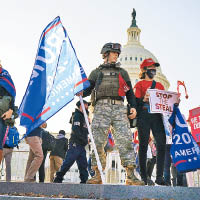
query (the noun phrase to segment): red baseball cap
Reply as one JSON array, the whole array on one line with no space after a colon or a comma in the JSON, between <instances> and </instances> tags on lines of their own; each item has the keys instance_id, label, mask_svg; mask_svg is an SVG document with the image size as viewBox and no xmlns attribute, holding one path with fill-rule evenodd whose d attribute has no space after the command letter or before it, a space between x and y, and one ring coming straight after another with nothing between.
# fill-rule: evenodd
<instances>
[{"instance_id":1,"label":"red baseball cap","mask_svg":"<svg viewBox=\"0 0 200 200\"><path fill-rule=\"evenodd\" d=\"M155 62L154 62L152 58L147 58L149 59L145 59L142 63L141 62L140 69L144 69L142 68L150 66L152 65L155 65L156 67L160 66L160 64Z\"/></svg>"}]
</instances>

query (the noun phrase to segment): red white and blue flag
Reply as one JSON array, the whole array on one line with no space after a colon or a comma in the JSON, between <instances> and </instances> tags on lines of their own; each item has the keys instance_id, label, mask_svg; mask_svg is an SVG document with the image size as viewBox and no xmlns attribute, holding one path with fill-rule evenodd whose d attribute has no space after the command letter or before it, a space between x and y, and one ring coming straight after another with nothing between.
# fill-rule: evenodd
<instances>
[{"instance_id":1,"label":"red white and blue flag","mask_svg":"<svg viewBox=\"0 0 200 200\"><path fill-rule=\"evenodd\" d=\"M109 128L108 135L108 141L110 146L114 147L115 143L114 142L113 136L111 130Z\"/></svg>"},{"instance_id":2,"label":"red white and blue flag","mask_svg":"<svg viewBox=\"0 0 200 200\"><path fill-rule=\"evenodd\" d=\"M172 114L169 120L169 121L173 128L172 133L172 141L171 152L172 160L174 164L178 171L179 172L185 172L194 171L198 169L200 169L200 149L196 142L189 131L188 128L187 124L185 120L178 107L178 106L174 105L173 113Z\"/></svg>"},{"instance_id":3,"label":"red white and blue flag","mask_svg":"<svg viewBox=\"0 0 200 200\"><path fill-rule=\"evenodd\" d=\"M27 130L27 134L47 120L55 114L66 105L74 99L74 95L78 93L86 88L90 85L85 73L77 57L75 50L67 33L61 22L60 17L56 17L44 30L42 33L39 43L38 51L36 57L35 62L29 83L19 109L20 125L24 126Z\"/></svg>"}]
</instances>

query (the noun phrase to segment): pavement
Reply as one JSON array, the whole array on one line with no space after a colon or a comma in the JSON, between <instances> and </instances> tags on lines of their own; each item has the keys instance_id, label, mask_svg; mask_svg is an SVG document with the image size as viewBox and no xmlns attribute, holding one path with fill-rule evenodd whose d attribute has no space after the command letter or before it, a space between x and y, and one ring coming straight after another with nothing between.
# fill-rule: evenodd
<instances>
[{"instance_id":1,"label":"pavement","mask_svg":"<svg viewBox=\"0 0 200 200\"><path fill-rule=\"evenodd\" d=\"M16 200L21 199L25 200L38 199L44 200L65 199L113 199L111 200L120 199L132 199L136 200L140 199L155 199L186 200L200 200L200 187L178 187L156 186L137 186L115 185L108 184L102 185L74 184L68 183L57 184L53 183L33 183L11 182L0 182L0 200L14 199Z\"/></svg>"}]
</instances>

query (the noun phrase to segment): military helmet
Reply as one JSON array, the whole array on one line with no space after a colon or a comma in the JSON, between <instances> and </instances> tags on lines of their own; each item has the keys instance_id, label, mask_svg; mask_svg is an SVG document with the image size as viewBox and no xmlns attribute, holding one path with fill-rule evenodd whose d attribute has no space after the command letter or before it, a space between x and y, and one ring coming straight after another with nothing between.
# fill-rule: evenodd
<instances>
[{"instance_id":1,"label":"military helmet","mask_svg":"<svg viewBox=\"0 0 200 200\"><path fill-rule=\"evenodd\" d=\"M119 55L121 52L121 45L118 43L106 43L103 47L101 51L101 55L102 53L104 56L105 53L112 52L117 52Z\"/></svg>"}]
</instances>

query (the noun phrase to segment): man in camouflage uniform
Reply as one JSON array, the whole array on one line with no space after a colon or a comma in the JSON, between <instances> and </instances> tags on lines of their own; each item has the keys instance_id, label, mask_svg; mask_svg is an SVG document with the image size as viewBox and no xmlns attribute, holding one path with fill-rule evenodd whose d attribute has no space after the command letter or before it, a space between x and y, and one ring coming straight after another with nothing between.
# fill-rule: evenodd
<instances>
[{"instance_id":1,"label":"man in camouflage uniform","mask_svg":"<svg viewBox=\"0 0 200 200\"><path fill-rule=\"evenodd\" d=\"M133 148L132 143L132 134L130 128L129 122L127 116L127 108L124 104L124 97L126 96L127 100L131 107L130 112L129 118L134 119L136 116L136 100L132 88L131 82L128 74L126 70L119 67L120 63L116 63L120 53L121 53L121 45L117 43L108 43L103 46L101 51L104 61L104 63L90 73L89 79L91 86L83 91L83 96L89 96L92 92L94 107L94 115L91 127L94 139L103 169L105 169L106 164L104 148L105 143L107 140L107 133L111 124L114 129L114 134L115 144L119 151L122 165L126 170L127 174L126 180L126 184L131 185L143 185L144 183L140 181L135 177L134 173L135 161ZM95 184L100 184L102 183L99 171L97 165L96 160L93 155L92 164L93 168L97 174L95 176L86 183Z\"/></svg>"}]
</instances>

